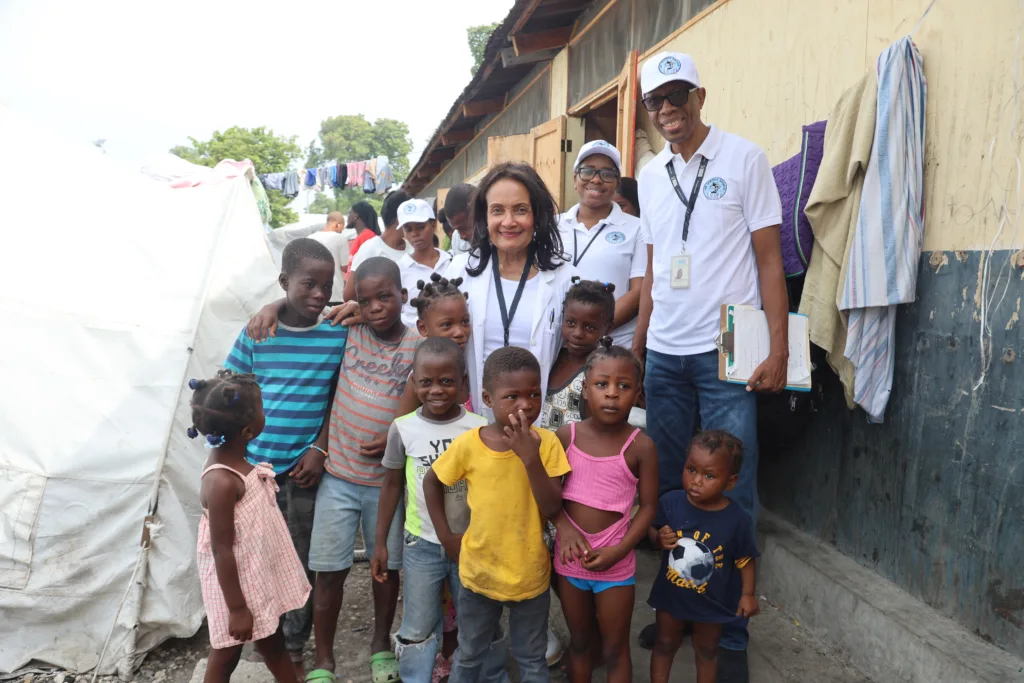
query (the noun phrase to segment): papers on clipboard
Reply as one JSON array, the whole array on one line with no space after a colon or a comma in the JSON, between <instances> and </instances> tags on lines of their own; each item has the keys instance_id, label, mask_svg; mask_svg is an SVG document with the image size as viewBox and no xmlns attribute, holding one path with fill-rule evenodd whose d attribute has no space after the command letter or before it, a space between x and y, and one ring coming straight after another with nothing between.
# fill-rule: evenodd
<instances>
[{"instance_id":1,"label":"papers on clipboard","mask_svg":"<svg viewBox=\"0 0 1024 683\"><path fill-rule=\"evenodd\" d=\"M763 311L748 305L723 304L721 308L720 332L717 343L720 352L719 365L719 379L731 383L746 384L758 366L768 357L770 348L770 337L767 318ZM791 313L789 317L789 363L786 389L794 391L811 391L811 368L808 318L803 315Z\"/></svg>"}]
</instances>

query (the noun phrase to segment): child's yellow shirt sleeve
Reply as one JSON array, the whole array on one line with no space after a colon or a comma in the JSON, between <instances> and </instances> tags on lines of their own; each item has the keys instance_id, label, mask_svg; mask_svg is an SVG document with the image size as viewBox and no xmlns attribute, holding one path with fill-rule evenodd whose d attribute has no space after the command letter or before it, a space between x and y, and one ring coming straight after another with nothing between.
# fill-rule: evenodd
<instances>
[{"instance_id":1,"label":"child's yellow shirt sleeve","mask_svg":"<svg viewBox=\"0 0 1024 683\"><path fill-rule=\"evenodd\" d=\"M465 447L466 442L465 437L470 436L473 432L468 432L455 439L445 451L431 466L438 479L446 486L452 486L457 482L465 478L466 474L466 459L465 455L467 451Z\"/></svg>"},{"instance_id":2,"label":"child's yellow shirt sleeve","mask_svg":"<svg viewBox=\"0 0 1024 683\"><path fill-rule=\"evenodd\" d=\"M565 451L560 441L554 432L546 429L536 429L541 437L540 453L541 459L547 473L551 477L560 477L570 472L571 468L567 459Z\"/></svg>"}]
</instances>

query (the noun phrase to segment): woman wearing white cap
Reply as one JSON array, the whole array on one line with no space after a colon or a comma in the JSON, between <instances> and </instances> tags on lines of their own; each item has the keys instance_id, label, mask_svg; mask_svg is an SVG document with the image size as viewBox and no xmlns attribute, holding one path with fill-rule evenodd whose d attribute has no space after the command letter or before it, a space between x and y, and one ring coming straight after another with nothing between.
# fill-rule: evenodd
<instances>
[{"instance_id":1,"label":"woman wearing white cap","mask_svg":"<svg viewBox=\"0 0 1024 683\"><path fill-rule=\"evenodd\" d=\"M616 303L612 337L615 344L631 349L636 326L640 294L647 263L645 243L638 218L625 213L613 200L621 177L620 152L602 139L586 143L581 149L574 166L575 187L580 201L560 217L559 227L566 259L578 269L581 278L614 284Z\"/></svg>"},{"instance_id":2,"label":"woman wearing white cap","mask_svg":"<svg viewBox=\"0 0 1024 683\"><path fill-rule=\"evenodd\" d=\"M407 301L402 308L402 320L407 326L415 327L418 316L416 309L409 302L419 294L418 281L429 282L431 273L444 271L451 261L451 255L435 247L433 242L435 215L430 205L422 199L411 199L398 206L398 225L406 242L413 249L398 260L402 281L402 287L407 291Z\"/></svg>"},{"instance_id":3,"label":"woman wearing white cap","mask_svg":"<svg viewBox=\"0 0 1024 683\"><path fill-rule=\"evenodd\" d=\"M389 194L384 200L381 212L381 218L385 227L382 233L366 241L351 260L348 272L354 273L361 263L370 257L382 256L398 262L408 253L412 251L412 247L405 241L402 231L399 226L399 207L411 198L409 194L403 190L398 190ZM355 287L354 278L347 279L344 295L344 301L352 301L355 296Z\"/></svg>"}]
</instances>

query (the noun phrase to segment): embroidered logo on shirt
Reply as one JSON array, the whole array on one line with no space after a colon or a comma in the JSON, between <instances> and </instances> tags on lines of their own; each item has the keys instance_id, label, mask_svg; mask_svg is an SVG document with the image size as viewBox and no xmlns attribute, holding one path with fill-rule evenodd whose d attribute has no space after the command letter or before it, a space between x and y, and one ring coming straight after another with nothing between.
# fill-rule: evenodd
<instances>
[{"instance_id":1,"label":"embroidered logo on shirt","mask_svg":"<svg viewBox=\"0 0 1024 683\"><path fill-rule=\"evenodd\" d=\"M606 241L611 244L619 244L625 241L625 236L623 232L616 231L606 234Z\"/></svg>"},{"instance_id":2,"label":"embroidered logo on shirt","mask_svg":"<svg viewBox=\"0 0 1024 683\"><path fill-rule=\"evenodd\" d=\"M674 57L669 56L664 58L658 65L658 69L660 73L667 75L678 73L681 69L681 64L679 60Z\"/></svg>"},{"instance_id":3,"label":"embroidered logo on shirt","mask_svg":"<svg viewBox=\"0 0 1024 683\"><path fill-rule=\"evenodd\" d=\"M710 179L704 184L703 191L706 198L710 200L718 200L724 197L727 191L727 184L725 180L720 177L715 177Z\"/></svg>"}]
</instances>

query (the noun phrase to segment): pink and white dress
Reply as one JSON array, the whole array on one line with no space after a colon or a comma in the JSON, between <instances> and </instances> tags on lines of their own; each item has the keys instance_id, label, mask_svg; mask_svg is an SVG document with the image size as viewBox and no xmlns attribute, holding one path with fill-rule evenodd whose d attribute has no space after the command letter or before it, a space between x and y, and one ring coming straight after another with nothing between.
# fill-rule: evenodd
<instances>
[{"instance_id":1,"label":"pink and white dress","mask_svg":"<svg viewBox=\"0 0 1024 683\"><path fill-rule=\"evenodd\" d=\"M244 481L245 493L235 506L235 542L233 547L242 592L253 619L252 641L257 641L273 635L283 614L304 606L312 589L294 547L287 527L276 501L277 486L272 468L266 465L257 466L246 476L228 466L216 464L204 469L202 476L215 469L223 469L233 473ZM211 644L215 650L243 644L230 636L228 628L229 611L217 576L211 545L208 515L205 509L198 528L197 558L203 599L207 613Z\"/></svg>"}]
</instances>

